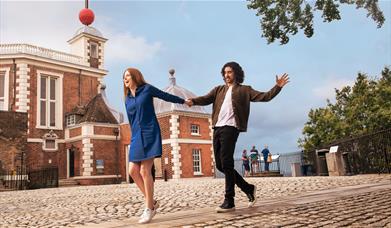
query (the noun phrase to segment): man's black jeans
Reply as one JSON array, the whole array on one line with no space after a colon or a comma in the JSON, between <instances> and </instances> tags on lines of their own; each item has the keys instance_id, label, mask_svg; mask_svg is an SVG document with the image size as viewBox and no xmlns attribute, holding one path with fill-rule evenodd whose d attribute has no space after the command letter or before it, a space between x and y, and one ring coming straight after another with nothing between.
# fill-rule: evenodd
<instances>
[{"instance_id":1,"label":"man's black jeans","mask_svg":"<svg viewBox=\"0 0 391 228\"><path fill-rule=\"evenodd\" d=\"M214 136L213 141L214 153L216 164L216 168L221 172L225 173L225 199L234 202L235 190L235 183L243 192L247 193L251 191L251 185L246 182L243 178L234 168L234 161L233 157L238 136L239 136L239 131L237 128L230 126L225 126L221 127L216 127L214 130Z\"/></svg>"}]
</instances>

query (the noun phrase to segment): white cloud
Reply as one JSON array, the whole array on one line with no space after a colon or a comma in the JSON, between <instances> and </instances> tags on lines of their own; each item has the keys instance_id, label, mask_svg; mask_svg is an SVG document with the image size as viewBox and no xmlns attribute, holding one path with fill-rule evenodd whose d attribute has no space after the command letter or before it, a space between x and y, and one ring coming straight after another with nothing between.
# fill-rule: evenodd
<instances>
[{"instance_id":1,"label":"white cloud","mask_svg":"<svg viewBox=\"0 0 391 228\"><path fill-rule=\"evenodd\" d=\"M77 29L83 27L78 18L79 11L84 7L84 1L74 1L30 2L0 1L0 43L26 43L38 46L66 52L71 51L67 41L72 38ZM99 21L92 25L102 32L103 36L108 39L105 50L105 62L116 62L123 61L135 63L139 63L151 59L157 55L162 46L160 42L154 42L150 43L146 38L139 36L130 34L129 32L118 32L113 26L112 19L104 15L99 15Z\"/></svg>"},{"instance_id":2,"label":"white cloud","mask_svg":"<svg viewBox=\"0 0 391 228\"><path fill-rule=\"evenodd\" d=\"M346 79L340 78L331 78L329 79L328 79L320 86L312 90L313 94L318 97L324 99L328 99L333 100L335 97L335 89L341 89L345 86L349 85L350 86L354 84L354 81Z\"/></svg>"},{"instance_id":3,"label":"white cloud","mask_svg":"<svg viewBox=\"0 0 391 228\"><path fill-rule=\"evenodd\" d=\"M162 46L160 42L148 43L144 37L136 36L131 35L133 34L127 33L120 33L112 32L109 36L109 41L106 47L106 60L111 61L125 61L133 63L139 63L153 58L160 51Z\"/></svg>"}]
</instances>

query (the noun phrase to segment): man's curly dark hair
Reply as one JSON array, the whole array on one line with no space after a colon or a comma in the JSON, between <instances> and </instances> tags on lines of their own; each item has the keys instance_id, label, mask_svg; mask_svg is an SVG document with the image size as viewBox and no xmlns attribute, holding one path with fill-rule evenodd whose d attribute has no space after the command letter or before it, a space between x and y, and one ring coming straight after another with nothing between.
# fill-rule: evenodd
<instances>
[{"instance_id":1,"label":"man's curly dark hair","mask_svg":"<svg viewBox=\"0 0 391 228\"><path fill-rule=\"evenodd\" d=\"M223 66L221 70L221 74L222 74L224 80L224 71L225 67L231 67L234 73L235 77L235 79L236 83L240 84L243 83L244 79L244 72L239 64L235 62L228 62Z\"/></svg>"}]
</instances>

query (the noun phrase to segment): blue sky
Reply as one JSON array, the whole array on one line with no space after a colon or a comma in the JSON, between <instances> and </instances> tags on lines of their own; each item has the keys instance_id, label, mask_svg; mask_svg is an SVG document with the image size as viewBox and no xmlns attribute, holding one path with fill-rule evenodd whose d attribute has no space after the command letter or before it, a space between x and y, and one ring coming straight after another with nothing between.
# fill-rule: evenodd
<instances>
[{"instance_id":1,"label":"blue sky","mask_svg":"<svg viewBox=\"0 0 391 228\"><path fill-rule=\"evenodd\" d=\"M90 1L89 7L95 12L95 22L91 25L98 29L107 38L105 68L110 72L105 79L109 101L119 110L124 111L121 93L121 79L124 69L131 66L140 69L148 82L160 88L168 86L168 71L171 67L176 69L177 84L188 89L198 95L204 95L215 86L223 83L219 72L223 64L229 61L236 61L242 65L246 75L244 84L248 84L261 91L268 91L275 83L275 75L287 72L292 80L275 99L267 103L252 103L248 131L240 135L236 150L237 157L243 149L249 149L253 145L260 147L267 143L272 153L286 153L299 150L297 143L310 109L325 106L327 98L332 99L334 95L334 89L347 85L352 85L358 72L363 72L373 76L379 75L384 66L391 66L391 1L380 1L380 6L385 15L386 21L382 28L377 29L374 21L366 17L366 10L357 10L352 6L341 7L341 22L323 23L319 13L315 15L315 35L309 39L300 33L290 39L289 44L282 46L277 43L268 45L265 39L261 37L259 18L255 16L255 11L248 10L246 1ZM0 1L0 43L28 43L57 50L69 52L67 41L81 25L78 19L78 13L84 6L84 1Z\"/></svg>"}]
</instances>

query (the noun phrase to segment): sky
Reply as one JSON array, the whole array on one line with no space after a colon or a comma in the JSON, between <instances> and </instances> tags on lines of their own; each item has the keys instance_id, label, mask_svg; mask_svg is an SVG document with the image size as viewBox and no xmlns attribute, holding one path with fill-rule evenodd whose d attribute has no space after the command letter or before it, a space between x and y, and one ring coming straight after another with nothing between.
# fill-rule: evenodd
<instances>
[{"instance_id":1,"label":"sky","mask_svg":"<svg viewBox=\"0 0 391 228\"><path fill-rule=\"evenodd\" d=\"M105 67L109 72L105 79L107 96L111 105L120 111L125 112L121 91L122 87L122 73L128 66L140 69L148 83L162 89L168 86L168 70L174 67L177 84L191 91L197 95L204 95L214 87L223 83L220 73L221 68L226 62L235 61L241 65L245 73L245 83L260 91L267 91L275 85L275 75L289 73L290 83L270 102L252 103L247 132L240 134L236 147L235 156L239 157L243 149L249 150L253 144L260 150L266 143L273 154L300 151L297 141L302 135L302 130L307 119L310 109L324 107L327 99L334 100L334 89L353 84L358 72L366 73L372 77L377 77L385 66L391 66L391 1L379 1L386 20L382 28L378 29L375 22L366 16L366 11L362 9L358 10L353 6L340 6L342 20L330 23L323 23L319 13L315 13L314 27L316 32L312 38L306 38L301 30L296 36L291 37L288 45L281 45L277 42L270 44L261 35L261 28L255 11L248 9L246 1L89 1L89 8L95 12L95 20L92 26L98 29L108 40L105 47ZM78 13L84 6L84 1L8 1L0 0L0 43L26 43L65 52L71 52L67 42L82 25L78 18ZM210 105L206 110L211 111Z\"/></svg>"}]
</instances>

